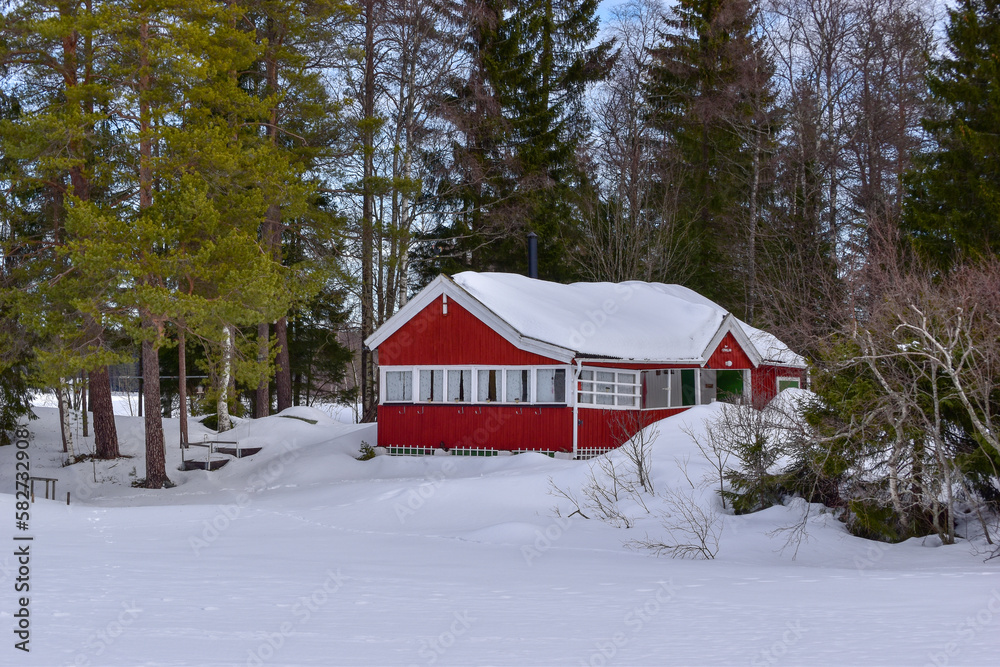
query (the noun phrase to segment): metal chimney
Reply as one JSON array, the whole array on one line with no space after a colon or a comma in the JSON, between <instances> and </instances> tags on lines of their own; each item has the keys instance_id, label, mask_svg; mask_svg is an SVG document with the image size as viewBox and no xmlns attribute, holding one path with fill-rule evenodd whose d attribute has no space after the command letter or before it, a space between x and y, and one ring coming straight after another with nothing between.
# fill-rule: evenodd
<instances>
[{"instance_id":1,"label":"metal chimney","mask_svg":"<svg viewBox=\"0 0 1000 667\"><path fill-rule=\"evenodd\" d=\"M538 259L537 236L533 231L527 235L528 243L528 278L538 279Z\"/></svg>"}]
</instances>

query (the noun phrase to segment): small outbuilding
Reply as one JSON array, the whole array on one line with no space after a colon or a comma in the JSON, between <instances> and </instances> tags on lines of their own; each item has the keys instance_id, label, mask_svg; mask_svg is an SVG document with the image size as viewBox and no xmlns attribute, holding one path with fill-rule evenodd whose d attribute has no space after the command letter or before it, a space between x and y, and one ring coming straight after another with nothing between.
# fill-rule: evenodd
<instances>
[{"instance_id":1,"label":"small outbuilding","mask_svg":"<svg viewBox=\"0 0 1000 667\"><path fill-rule=\"evenodd\" d=\"M719 400L745 400L761 407L784 388L805 386L806 362L775 337L741 321L715 303L683 286L644 282L559 284L512 274L468 272L436 278L364 342L375 352L379 368L378 445L391 453L430 454L440 450L478 455L522 451L561 452L584 458L616 448L644 426L693 406Z\"/></svg>"}]
</instances>

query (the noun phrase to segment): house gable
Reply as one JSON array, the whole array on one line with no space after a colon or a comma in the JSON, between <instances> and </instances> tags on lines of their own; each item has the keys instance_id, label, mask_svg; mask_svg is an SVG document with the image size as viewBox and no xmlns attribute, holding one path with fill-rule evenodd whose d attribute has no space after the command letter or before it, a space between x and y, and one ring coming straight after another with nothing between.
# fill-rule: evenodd
<instances>
[{"instance_id":1,"label":"house gable","mask_svg":"<svg viewBox=\"0 0 1000 667\"><path fill-rule=\"evenodd\" d=\"M707 360L706 367L716 369L753 369L754 365L742 346L738 342L732 332L727 332Z\"/></svg>"},{"instance_id":2,"label":"house gable","mask_svg":"<svg viewBox=\"0 0 1000 667\"><path fill-rule=\"evenodd\" d=\"M549 365L563 362L518 348L453 298L449 299L445 308L446 294L440 294L418 312L404 322L378 345L378 363L383 366L420 365Z\"/></svg>"},{"instance_id":3,"label":"house gable","mask_svg":"<svg viewBox=\"0 0 1000 667\"><path fill-rule=\"evenodd\" d=\"M399 347L406 348L413 346L413 334L425 335L429 322L434 316L433 304L437 304L437 313L446 318L449 308L460 307L486 327L490 333L503 339L515 349L533 354L538 358L544 359L543 363L569 363L573 358L572 351L556 345L522 335L508 323L442 273L365 340L364 344L374 350L378 350L380 364L387 365L385 358L397 358ZM382 346L419 316L423 317L423 323L415 327L407 338L401 338L395 341L396 347L383 357ZM464 346L471 342L462 337L457 340ZM471 363L455 361L446 363ZM454 335L450 329L447 334Z\"/></svg>"},{"instance_id":4,"label":"house gable","mask_svg":"<svg viewBox=\"0 0 1000 667\"><path fill-rule=\"evenodd\" d=\"M703 353L704 365L710 368L752 368L760 365L762 361L761 355L736 318L728 313ZM720 352L724 355L730 355L738 349L740 353L736 356L726 356L716 357ZM726 366L725 361L732 361L732 366ZM737 366L737 360L745 365ZM727 347L730 352L724 352ZM722 363L716 367L715 363ZM728 344L723 343L728 340Z\"/></svg>"}]
</instances>

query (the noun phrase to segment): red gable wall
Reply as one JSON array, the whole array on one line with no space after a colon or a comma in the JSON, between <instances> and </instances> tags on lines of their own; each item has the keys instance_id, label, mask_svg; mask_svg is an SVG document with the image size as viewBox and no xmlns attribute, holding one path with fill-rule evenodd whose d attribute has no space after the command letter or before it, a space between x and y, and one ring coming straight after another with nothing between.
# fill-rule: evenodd
<instances>
[{"instance_id":1,"label":"red gable wall","mask_svg":"<svg viewBox=\"0 0 1000 667\"><path fill-rule=\"evenodd\" d=\"M706 368L715 369L749 369L753 367L752 363L747 355L736 341L732 333L727 333L709 359ZM727 361L732 361L731 365L726 364Z\"/></svg>"},{"instance_id":2,"label":"red gable wall","mask_svg":"<svg viewBox=\"0 0 1000 667\"><path fill-rule=\"evenodd\" d=\"M472 364L495 365L540 365L561 364L561 362L518 349L453 300L449 300L447 316L442 313L442 296L434 301L378 346L378 362L381 366L404 365L451 365Z\"/></svg>"},{"instance_id":3,"label":"red gable wall","mask_svg":"<svg viewBox=\"0 0 1000 667\"><path fill-rule=\"evenodd\" d=\"M806 373L805 369L767 365L763 365L753 371L752 376L752 391L755 407L761 408L777 395L777 377L794 377L799 379L801 388L805 388L806 380Z\"/></svg>"}]
</instances>

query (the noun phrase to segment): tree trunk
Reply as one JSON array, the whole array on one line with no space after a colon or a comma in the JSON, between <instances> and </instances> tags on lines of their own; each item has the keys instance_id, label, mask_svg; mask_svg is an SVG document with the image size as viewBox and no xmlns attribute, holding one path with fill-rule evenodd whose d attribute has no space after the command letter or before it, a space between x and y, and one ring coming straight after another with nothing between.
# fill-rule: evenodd
<instances>
[{"instance_id":1,"label":"tree trunk","mask_svg":"<svg viewBox=\"0 0 1000 667\"><path fill-rule=\"evenodd\" d=\"M80 375L81 389L81 405L82 427L82 434L84 438L89 437L89 427L90 423L88 413L88 390L87 373L82 371Z\"/></svg>"},{"instance_id":2,"label":"tree trunk","mask_svg":"<svg viewBox=\"0 0 1000 667\"><path fill-rule=\"evenodd\" d=\"M287 318L282 317L275 324L275 331L278 347L276 375L277 410L280 412L292 406L292 395L290 361L290 357L288 349Z\"/></svg>"},{"instance_id":3,"label":"tree trunk","mask_svg":"<svg viewBox=\"0 0 1000 667\"><path fill-rule=\"evenodd\" d=\"M270 408L270 373L266 373L262 378L256 390L254 418L259 418L268 417ZM257 326L258 346L258 361L262 363L266 362L268 358L269 346L269 325L266 323L262 323Z\"/></svg>"},{"instance_id":4,"label":"tree trunk","mask_svg":"<svg viewBox=\"0 0 1000 667\"><path fill-rule=\"evenodd\" d=\"M179 375L178 379L179 403L180 443L182 447L189 442L188 435L188 419L186 361L186 336L182 329L178 334L178 355Z\"/></svg>"},{"instance_id":5,"label":"tree trunk","mask_svg":"<svg viewBox=\"0 0 1000 667\"><path fill-rule=\"evenodd\" d=\"M754 322L755 309L758 294L756 258L758 225L758 200L759 196L762 142L760 129L756 128L752 130L754 136L748 228L747 246L747 299L746 316L748 322Z\"/></svg>"},{"instance_id":6,"label":"tree trunk","mask_svg":"<svg viewBox=\"0 0 1000 667\"><path fill-rule=\"evenodd\" d=\"M291 406L291 373L287 337L287 320L283 317L275 325L278 350L275 372L277 395L277 408L279 412ZM283 43L284 26L270 18L266 22L268 47L264 53L267 94L277 99L280 86L278 52ZM263 234L274 261L282 263L282 215L280 206L275 202L268 206L265 217ZM268 417L270 410L270 394L269 377L264 377L256 390L255 418ZM269 340L269 323L258 323L259 355L262 361L267 359ZM276 104L269 111L269 121L266 131L270 143L276 146L278 135L278 108Z\"/></svg>"},{"instance_id":7,"label":"tree trunk","mask_svg":"<svg viewBox=\"0 0 1000 667\"><path fill-rule=\"evenodd\" d=\"M68 441L69 435L69 431L67 427L67 410L65 404L64 397L65 391L61 388L57 388L55 392L57 400L60 424L60 430L62 446L62 451L66 454L69 450Z\"/></svg>"},{"instance_id":8,"label":"tree trunk","mask_svg":"<svg viewBox=\"0 0 1000 667\"><path fill-rule=\"evenodd\" d=\"M169 482L165 470L165 446L160 405L160 369L158 349L154 343L162 338L162 325L152 320L148 312L143 314L143 339L141 345L141 372L140 415L144 404L146 476L145 483L146 488L161 488ZM138 195L140 212L152 207L153 197L153 167L152 163L153 143L149 93L152 83L152 68L149 59L149 24L147 16L142 16L139 27L139 61L137 90L139 102L139 182Z\"/></svg>"},{"instance_id":9,"label":"tree trunk","mask_svg":"<svg viewBox=\"0 0 1000 667\"><path fill-rule=\"evenodd\" d=\"M222 370L219 379L219 388L217 402L217 432L230 431L232 424L228 408L229 388L231 374L232 352L232 344L229 326L223 326Z\"/></svg>"},{"instance_id":10,"label":"tree trunk","mask_svg":"<svg viewBox=\"0 0 1000 667\"><path fill-rule=\"evenodd\" d=\"M63 433L64 452L68 454L68 459L71 463L75 457L75 451L72 428L72 414L73 410L70 397L71 395L64 380L61 380L63 387L59 391L61 425Z\"/></svg>"},{"instance_id":11,"label":"tree trunk","mask_svg":"<svg viewBox=\"0 0 1000 667\"><path fill-rule=\"evenodd\" d=\"M361 250L362 280L360 300L361 312L361 385L362 421L370 422L375 420L374 381L374 366L371 351L364 346L364 341L373 333L374 315L373 288L374 216L374 198L371 181L374 175L374 131L371 124L374 116L375 82L375 62L374 43L375 21L374 12L376 0L365 0L364 6L365 20L365 66L362 115L366 124L362 132L363 152L363 206L361 226Z\"/></svg>"},{"instance_id":12,"label":"tree trunk","mask_svg":"<svg viewBox=\"0 0 1000 667\"><path fill-rule=\"evenodd\" d=\"M104 366L90 372L90 400L93 413L95 444L95 457L101 459L114 459L120 456L119 446L114 415L108 367Z\"/></svg>"},{"instance_id":13,"label":"tree trunk","mask_svg":"<svg viewBox=\"0 0 1000 667\"><path fill-rule=\"evenodd\" d=\"M145 448L146 470L145 488L163 488L169 481L165 471L165 445L161 414L157 407L160 402L160 371L158 350L150 340L143 340L142 345L144 398L146 405L144 420L145 432ZM153 325L146 324L144 328L151 329Z\"/></svg>"}]
</instances>

